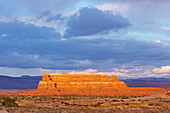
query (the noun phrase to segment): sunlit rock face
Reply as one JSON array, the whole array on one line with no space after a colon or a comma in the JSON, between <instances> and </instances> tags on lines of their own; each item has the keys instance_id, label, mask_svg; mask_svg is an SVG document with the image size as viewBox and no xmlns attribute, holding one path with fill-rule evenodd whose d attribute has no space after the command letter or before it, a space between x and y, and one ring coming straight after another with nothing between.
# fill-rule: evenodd
<instances>
[{"instance_id":1,"label":"sunlit rock face","mask_svg":"<svg viewBox=\"0 0 170 113\"><path fill-rule=\"evenodd\" d=\"M92 90L93 91L99 91L106 90L110 88L127 88L127 85L123 82L118 80L116 76L109 77L108 75L91 74L85 75L87 74L83 74L71 75L66 73L63 73L59 74L43 74L42 76L42 80L39 82L38 89L44 90L49 90L58 89L59 92L69 91L74 92L82 90L88 91Z\"/></svg>"},{"instance_id":2,"label":"sunlit rock face","mask_svg":"<svg viewBox=\"0 0 170 113\"><path fill-rule=\"evenodd\" d=\"M122 81L119 81L116 76L109 77L108 75L90 74L77 74L73 75L73 74L62 73L60 74L42 74L42 79L39 83L38 88L34 91L26 94L43 95L62 95L67 94L86 95L130 95L147 95L156 94L165 93L167 92L163 89L159 88L128 88L126 84Z\"/></svg>"}]
</instances>

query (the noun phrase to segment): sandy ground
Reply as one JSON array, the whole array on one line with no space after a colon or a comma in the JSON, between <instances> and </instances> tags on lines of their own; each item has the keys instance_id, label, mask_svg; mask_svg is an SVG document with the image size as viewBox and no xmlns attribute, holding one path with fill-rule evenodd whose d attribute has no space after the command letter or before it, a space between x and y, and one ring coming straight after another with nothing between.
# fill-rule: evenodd
<instances>
[{"instance_id":1,"label":"sandy ground","mask_svg":"<svg viewBox=\"0 0 170 113\"><path fill-rule=\"evenodd\" d=\"M56 95L52 96L48 95L44 96L40 95L38 96L32 95L0 95L0 113L170 113L170 95L168 94L156 94L158 95L142 96L91 96L70 95ZM16 91L15 89L14 92Z\"/></svg>"}]
</instances>

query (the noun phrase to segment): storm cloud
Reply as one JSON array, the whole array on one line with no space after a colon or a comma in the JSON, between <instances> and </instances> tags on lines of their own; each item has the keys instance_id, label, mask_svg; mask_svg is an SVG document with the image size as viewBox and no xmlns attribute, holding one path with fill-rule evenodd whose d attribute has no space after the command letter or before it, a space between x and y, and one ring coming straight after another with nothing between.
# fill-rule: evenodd
<instances>
[{"instance_id":1,"label":"storm cloud","mask_svg":"<svg viewBox=\"0 0 170 113\"><path fill-rule=\"evenodd\" d=\"M1 36L0 41L0 49L1 53L0 58L0 66L3 67L34 68L55 69L67 70L65 69L82 69L95 68L99 69L106 68L111 68L115 66L125 65L132 64L138 66L155 66L159 67L164 65L168 65L170 62L169 60L170 56L170 46L166 43L160 42L144 41L140 41L132 39L123 39L125 40L117 39L106 39L102 38L94 39L76 39L70 38L66 40L62 40L54 30L43 27L38 27L33 25L20 23L20 22L11 22L7 23L0 23L0 27L10 26L10 29L5 29L1 31L1 35L5 33L8 35L4 37ZM104 68L103 65L107 65ZM28 31L33 31L31 33Z\"/></svg>"},{"instance_id":2,"label":"storm cloud","mask_svg":"<svg viewBox=\"0 0 170 113\"><path fill-rule=\"evenodd\" d=\"M103 1L99 0L49 0L17 0L13 1L9 0L0 0L0 68L9 74L8 68L9 69L15 70L16 75L19 75L18 69L27 71L33 68L34 72L26 74L36 73L35 70L39 70L40 75L44 69L50 72L84 72L90 70L107 74L113 74L124 77L124 76L133 77L152 77L169 76L170 52L170 33L169 8L167 0L157 1L152 0L150 1L128 0L107 0Z\"/></svg>"},{"instance_id":3,"label":"storm cloud","mask_svg":"<svg viewBox=\"0 0 170 113\"><path fill-rule=\"evenodd\" d=\"M43 39L56 38L60 38L60 34L56 32L55 31L53 28L41 27L36 27L35 25L31 24L26 24L23 22L13 21L15 22L3 23L5 22L0 22L0 28L3 28L0 31L0 36L3 37L3 34L6 34L5 38L16 39L32 39L30 38L35 39Z\"/></svg>"},{"instance_id":4,"label":"storm cloud","mask_svg":"<svg viewBox=\"0 0 170 113\"><path fill-rule=\"evenodd\" d=\"M97 8L91 8L85 7L83 8L82 8L76 13L70 17L67 23L67 28L65 32L65 37L79 36L95 34L103 31L110 30L112 30L111 29L116 31L123 28L127 28L130 24L128 20L129 19L124 18L119 14L113 14L110 12L98 10Z\"/></svg>"}]
</instances>

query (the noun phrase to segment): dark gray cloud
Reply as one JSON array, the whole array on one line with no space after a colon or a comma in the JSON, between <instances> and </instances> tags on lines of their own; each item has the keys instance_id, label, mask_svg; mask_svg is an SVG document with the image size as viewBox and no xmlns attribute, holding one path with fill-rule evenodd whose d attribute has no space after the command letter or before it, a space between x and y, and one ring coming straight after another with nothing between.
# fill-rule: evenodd
<instances>
[{"instance_id":1,"label":"dark gray cloud","mask_svg":"<svg viewBox=\"0 0 170 113\"><path fill-rule=\"evenodd\" d=\"M148 41L140 41L129 39L122 40L114 39L116 40L108 39L101 39L103 38L97 39L74 39L70 38L66 40L60 40L60 38L57 38L58 34L53 29L49 29L44 27L37 27L33 25L16 22L9 23L0 23L0 27L3 28L0 33L0 51L1 51L0 58L0 67L7 67L30 68L35 68L58 69L64 69L62 70L71 69L85 69L89 68L104 69L110 69L115 66L129 65L129 64L137 66L155 66L160 67L158 66L168 65L170 62L169 57L170 59L170 49L169 42L163 43L159 43ZM2 37L1 34L5 34L4 33L8 35L6 37Z\"/></svg>"},{"instance_id":2,"label":"dark gray cloud","mask_svg":"<svg viewBox=\"0 0 170 113\"><path fill-rule=\"evenodd\" d=\"M12 67L14 66L22 68L28 68L32 67L33 68L37 67L53 69L76 69L99 68L110 68L114 66L124 65L131 64L141 66L158 66L167 65L170 63L169 58L170 56L169 51L170 47L155 43L142 41L130 40L120 40L98 39L94 39L90 40L82 39L71 39L63 41L61 40L32 40L18 41L9 45L10 47L7 46L4 54L1 54L1 63L0 61L1 66L7 66ZM87 63L81 64L81 62L85 62L88 61ZM105 67L102 66L105 65Z\"/></svg>"},{"instance_id":3,"label":"dark gray cloud","mask_svg":"<svg viewBox=\"0 0 170 113\"><path fill-rule=\"evenodd\" d=\"M85 35L89 35L101 32L106 30L110 30L112 29L116 31L117 30L128 27L130 25L129 21L125 18L124 18L119 14L113 14L110 12L103 11L99 10L96 8L91 8L85 7L83 8L82 8L75 14L70 17L67 23L67 28L65 32L65 37L80 36Z\"/></svg>"},{"instance_id":4,"label":"dark gray cloud","mask_svg":"<svg viewBox=\"0 0 170 113\"><path fill-rule=\"evenodd\" d=\"M0 31L0 35L6 34L6 37L4 38L14 39L18 39L16 40L21 39L19 40L24 39L43 39L56 38L60 38L60 34L56 32L55 31L53 28L41 27L36 27L35 25L31 24L26 24L23 22L14 21L14 22L5 23L1 22L0 21L0 26L2 29Z\"/></svg>"}]
</instances>

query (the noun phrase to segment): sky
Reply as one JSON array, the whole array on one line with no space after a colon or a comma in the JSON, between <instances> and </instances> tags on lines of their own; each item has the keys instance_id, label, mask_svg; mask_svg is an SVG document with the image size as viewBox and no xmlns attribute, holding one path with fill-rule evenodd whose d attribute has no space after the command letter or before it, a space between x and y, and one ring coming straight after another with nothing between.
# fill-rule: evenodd
<instances>
[{"instance_id":1,"label":"sky","mask_svg":"<svg viewBox=\"0 0 170 113\"><path fill-rule=\"evenodd\" d=\"M98 74L115 75L119 78L132 78L155 77L170 77L170 13L169 0L49 0L0 0L0 75L20 76L24 75L41 76L42 73L57 73L66 72L72 74L77 74L81 73L90 74Z\"/></svg>"}]
</instances>

